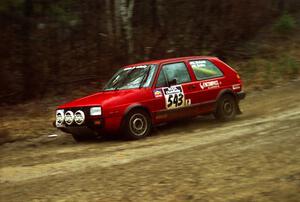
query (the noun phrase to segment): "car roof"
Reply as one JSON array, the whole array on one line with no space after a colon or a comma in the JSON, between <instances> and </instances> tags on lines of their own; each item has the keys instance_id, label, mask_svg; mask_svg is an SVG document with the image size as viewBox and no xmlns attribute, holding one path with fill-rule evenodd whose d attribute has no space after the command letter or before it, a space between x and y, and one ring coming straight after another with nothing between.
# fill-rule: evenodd
<instances>
[{"instance_id":1,"label":"car roof","mask_svg":"<svg viewBox=\"0 0 300 202\"><path fill-rule=\"evenodd\" d=\"M182 57L172 58L165 59L153 60L145 62L137 63L129 65L124 66L126 67L130 67L142 65L153 64L170 63L182 61L188 60L203 59L217 59L217 57L205 56L190 56L186 57Z\"/></svg>"}]
</instances>

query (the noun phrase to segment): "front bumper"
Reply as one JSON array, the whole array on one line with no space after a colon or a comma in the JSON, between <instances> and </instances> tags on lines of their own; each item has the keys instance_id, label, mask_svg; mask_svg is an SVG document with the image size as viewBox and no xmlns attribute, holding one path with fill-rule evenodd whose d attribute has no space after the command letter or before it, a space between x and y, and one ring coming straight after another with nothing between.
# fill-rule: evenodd
<instances>
[{"instance_id":1,"label":"front bumper","mask_svg":"<svg viewBox=\"0 0 300 202\"><path fill-rule=\"evenodd\" d=\"M69 126L65 124L63 126L59 127L56 126L56 122L54 120L53 125L54 127L64 132L72 134L79 134L96 135L100 135L101 132L104 132L104 119L100 118L102 119L95 119L87 120L84 124L79 126L74 124Z\"/></svg>"},{"instance_id":2,"label":"front bumper","mask_svg":"<svg viewBox=\"0 0 300 202\"><path fill-rule=\"evenodd\" d=\"M79 134L77 135L81 134L88 135L97 136L99 135L99 131L88 127L61 127L63 128L58 128L62 131L66 133L73 134Z\"/></svg>"}]
</instances>

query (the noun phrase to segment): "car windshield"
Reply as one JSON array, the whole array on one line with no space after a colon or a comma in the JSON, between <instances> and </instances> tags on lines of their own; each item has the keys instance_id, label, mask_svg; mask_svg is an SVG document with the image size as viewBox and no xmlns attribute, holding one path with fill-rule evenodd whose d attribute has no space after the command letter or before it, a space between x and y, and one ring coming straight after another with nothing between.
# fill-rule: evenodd
<instances>
[{"instance_id":1,"label":"car windshield","mask_svg":"<svg viewBox=\"0 0 300 202\"><path fill-rule=\"evenodd\" d=\"M122 90L127 89L131 89L145 87L149 87L152 83L153 78L157 65L142 65L140 66L128 67L120 69L111 79L106 85L104 88L104 91L117 90L121 89Z\"/></svg>"}]
</instances>

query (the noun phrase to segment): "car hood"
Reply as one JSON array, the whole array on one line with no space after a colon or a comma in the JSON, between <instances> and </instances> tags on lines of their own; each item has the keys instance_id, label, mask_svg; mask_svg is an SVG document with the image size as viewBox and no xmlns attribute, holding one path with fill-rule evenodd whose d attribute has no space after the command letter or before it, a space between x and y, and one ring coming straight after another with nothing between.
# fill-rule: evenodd
<instances>
[{"instance_id":1,"label":"car hood","mask_svg":"<svg viewBox=\"0 0 300 202\"><path fill-rule=\"evenodd\" d=\"M96 106L113 105L117 105L126 104L123 102L131 102L134 94L139 93L143 90L141 89L134 89L130 90L123 90L109 91L105 91L97 93L81 98L75 100L62 105L58 107L59 109L68 108L81 107Z\"/></svg>"}]
</instances>

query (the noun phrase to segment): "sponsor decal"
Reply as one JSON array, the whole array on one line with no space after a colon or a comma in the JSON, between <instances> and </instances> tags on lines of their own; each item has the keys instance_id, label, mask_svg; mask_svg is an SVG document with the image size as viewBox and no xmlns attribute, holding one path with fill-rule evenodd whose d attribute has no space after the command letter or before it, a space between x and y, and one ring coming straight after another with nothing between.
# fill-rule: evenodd
<instances>
[{"instance_id":1,"label":"sponsor decal","mask_svg":"<svg viewBox=\"0 0 300 202\"><path fill-rule=\"evenodd\" d=\"M194 68L205 67L206 65L206 61L204 60L200 60L202 61L193 61L189 62L192 68Z\"/></svg>"},{"instance_id":2,"label":"sponsor decal","mask_svg":"<svg viewBox=\"0 0 300 202\"><path fill-rule=\"evenodd\" d=\"M168 109L172 109L176 108L183 107L186 105L185 96L181 85L176 85L178 86L173 86L165 88L162 89L165 97L165 102L167 110Z\"/></svg>"},{"instance_id":3,"label":"sponsor decal","mask_svg":"<svg viewBox=\"0 0 300 202\"><path fill-rule=\"evenodd\" d=\"M239 84L235 84L233 85L232 86L233 91L234 90L241 89L241 85Z\"/></svg>"},{"instance_id":4,"label":"sponsor decal","mask_svg":"<svg viewBox=\"0 0 300 202\"><path fill-rule=\"evenodd\" d=\"M139 69L140 67L140 69L147 68L147 65L138 65L140 66L136 66L128 67L124 68L124 70L129 70L133 68L135 68Z\"/></svg>"},{"instance_id":5,"label":"sponsor decal","mask_svg":"<svg viewBox=\"0 0 300 202\"><path fill-rule=\"evenodd\" d=\"M162 97L163 97L162 91L159 89L155 89L153 92L155 97L157 98Z\"/></svg>"},{"instance_id":6,"label":"sponsor decal","mask_svg":"<svg viewBox=\"0 0 300 202\"><path fill-rule=\"evenodd\" d=\"M165 95L176 94L183 92L182 87L180 86L170 86L172 87L164 88L163 91Z\"/></svg>"},{"instance_id":7,"label":"sponsor decal","mask_svg":"<svg viewBox=\"0 0 300 202\"><path fill-rule=\"evenodd\" d=\"M201 81L200 86L202 90L207 89L216 88L220 87L220 85L219 81L215 80L216 81L202 82Z\"/></svg>"},{"instance_id":8,"label":"sponsor decal","mask_svg":"<svg viewBox=\"0 0 300 202\"><path fill-rule=\"evenodd\" d=\"M186 99L185 105L188 106L192 105L191 104L191 99Z\"/></svg>"}]
</instances>

